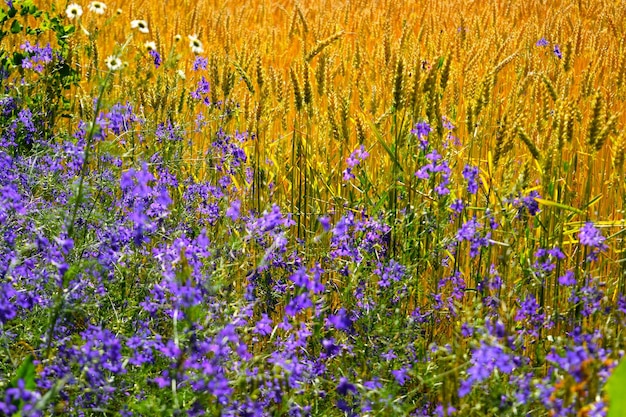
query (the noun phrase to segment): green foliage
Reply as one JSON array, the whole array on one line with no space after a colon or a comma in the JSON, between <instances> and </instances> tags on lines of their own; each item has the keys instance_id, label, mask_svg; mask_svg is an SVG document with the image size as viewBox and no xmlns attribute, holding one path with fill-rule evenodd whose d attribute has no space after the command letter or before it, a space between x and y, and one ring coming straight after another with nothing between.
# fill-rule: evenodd
<instances>
[{"instance_id":1,"label":"green foliage","mask_svg":"<svg viewBox=\"0 0 626 417\"><path fill-rule=\"evenodd\" d=\"M62 16L57 15L55 10L41 10L30 0L16 0L10 8L0 10L0 45L21 48L13 51L11 47L0 47L0 84L19 103L18 107L29 110L32 114L33 128L36 132L31 131L29 136L37 136L44 139L49 139L60 118L71 118L74 106L73 97L68 90L78 85L80 78L77 63L72 61L69 40L77 28L73 25L64 25ZM50 51L46 63L35 69L24 64L38 51L30 52L24 45L24 35L35 36L37 40L50 31L54 33L57 43ZM18 133L17 141L22 152L32 148L31 138L25 138L23 133ZM9 117L5 117L0 125L4 127L15 123L17 109ZM44 48L43 44L35 43L33 49Z\"/></svg>"},{"instance_id":2,"label":"green foliage","mask_svg":"<svg viewBox=\"0 0 626 417\"><path fill-rule=\"evenodd\" d=\"M626 361L622 360L618 366L617 366L608 380L606 388L609 398L609 408L608 417L621 417L626 415Z\"/></svg>"},{"instance_id":3,"label":"green foliage","mask_svg":"<svg viewBox=\"0 0 626 417\"><path fill-rule=\"evenodd\" d=\"M28 355L22 362L22 363L17 370L13 379L11 380L10 387L18 387L18 380L23 380L25 388L32 390L36 388L35 378L36 374L35 370L34 359L32 355Z\"/></svg>"}]
</instances>

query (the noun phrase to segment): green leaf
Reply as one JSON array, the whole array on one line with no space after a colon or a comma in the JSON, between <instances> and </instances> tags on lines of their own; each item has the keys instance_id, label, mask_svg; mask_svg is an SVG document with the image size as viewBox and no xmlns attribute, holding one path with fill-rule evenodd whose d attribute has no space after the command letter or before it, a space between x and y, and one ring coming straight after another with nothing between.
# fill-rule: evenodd
<instances>
[{"instance_id":1,"label":"green leaf","mask_svg":"<svg viewBox=\"0 0 626 417\"><path fill-rule=\"evenodd\" d=\"M29 14L33 14L37 9L32 0L26 0L21 3L22 5L21 15L24 16Z\"/></svg>"},{"instance_id":2,"label":"green leaf","mask_svg":"<svg viewBox=\"0 0 626 417\"><path fill-rule=\"evenodd\" d=\"M24 385L26 389L30 390L34 390L36 387L35 378L36 372L35 368L33 355L28 355L23 361L17 370L16 374L11 382L11 386L16 387L20 379L24 381Z\"/></svg>"},{"instance_id":3,"label":"green leaf","mask_svg":"<svg viewBox=\"0 0 626 417\"><path fill-rule=\"evenodd\" d=\"M385 141L380 131L373 122L368 119L367 121L369 125L375 135L378 142L384 149L391 159L393 163L397 165L397 166L401 171L405 171L404 170L396 156L395 152L389 146Z\"/></svg>"},{"instance_id":4,"label":"green leaf","mask_svg":"<svg viewBox=\"0 0 626 417\"><path fill-rule=\"evenodd\" d=\"M14 20L11 26L11 33L16 34L20 32L21 32L22 28L23 28L21 24L16 20Z\"/></svg>"},{"instance_id":5,"label":"green leaf","mask_svg":"<svg viewBox=\"0 0 626 417\"><path fill-rule=\"evenodd\" d=\"M23 54L19 52L14 52L12 58L12 64L16 66L20 66L24 58L24 54Z\"/></svg>"},{"instance_id":6,"label":"green leaf","mask_svg":"<svg viewBox=\"0 0 626 417\"><path fill-rule=\"evenodd\" d=\"M38 28L34 28L28 27L26 30L26 34L31 35L40 35L44 32L42 30Z\"/></svg>"},{"instance_id":7,"label":"green leaf","mask_svg":"<svg viewBox=\"0 0 626 417\"><path fill-rule=\"evenodd\" d=\"M579 214L584 214L584 212L574 207L569 206L564 204L548 200L540 198L535 198L536 201L540 204L545 206L554 207L573 212Z\"/></svg>"},{"instance_id":8,"label":"green leaf","mask_svg":"<svg viewBox=\"0 0 626 417\"><path fill-rule=\"evenodd\" d=\"M621 417L626 415L626 360L622 360L618 366L617 366L608 380L606 388L609 398L609 409L607 417Z\"/></svg>"}]
</instances>

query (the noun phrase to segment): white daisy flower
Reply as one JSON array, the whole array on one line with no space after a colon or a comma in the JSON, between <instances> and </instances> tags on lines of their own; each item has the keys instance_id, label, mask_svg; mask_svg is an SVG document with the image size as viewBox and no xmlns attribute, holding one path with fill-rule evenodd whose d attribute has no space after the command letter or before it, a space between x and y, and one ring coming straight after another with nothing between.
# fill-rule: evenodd
<instances>
[{"instance_id":1,"label":"white daisy flower","mask_svg":"<svg viewBox=\"0 0 626 417\"><path fill-rule=\"evenodd\" d=\"M110 71L116 71L122 68L123 64L120 58L116 56L112 55L108 57L107 57L105 61L106 64Z\"/></svg>"},{"instance_id":2,"label":"white daisy flower","mask_svg":"<svg viewBox=\"0 0 626 417\"><path fill-rule=\"evenodd\" d=\"M144 33L149 33L148 24L145 20L132 20L130 24L132 29L137 29L139 32Z\"/></svg>"},{"instance_id":3,"label":"white daisy flower","mask_svg":"<svg viewBox=\"0 0 626 417\"><path fill-rule=\"evenodd\" d=\"M174 38L175 43L176 42L180 42L182 40L182 36L180 34L176 34Z\"/></svg>"},{"instance_id":4,"label":"white daisy flower","mask_svg":"<svg viewBox=\"0 0 626 417\"><path fill-rule=\"evenodd\" d=\"M157 46L155 42L153 41L147 41L146 43L145 41L144 47L149 51L155 51L157 50Z\"/></svg>"},{"instance_id":5,"label":"white daisy flower","mask_svg":"<svg viewBox=\"0 0 626 417\"><path fill-rule=\"evenodd\" d=\"M190 41L189 45L193 53L198 54L203 53L204 51L202 43L198 38L196 35L189 35L188 37Z\"/></svg>"},{"instance_id":6,"label":"white daisy flower","mask_svg":"<svg viewBox=\"0 0 626 417\"><path fill-rule=\"evenodd\" d=\"M90 11L96 14L103 15L105 12L107 7L105 3L98 1L92 1L89 5L88 7L89 11Z\"/></svg>"},{"instance_id":7,"label":"white daisy flower","mask_svg":"<svg viewBox=\"0 0 626 417\"><path fill-rule=\"evenodd\" d=\"M83 14L83 10L81 6L75 3L70 3L67 7L65 12L69 19L79 18Z\"/></svg>"}]
</instances>

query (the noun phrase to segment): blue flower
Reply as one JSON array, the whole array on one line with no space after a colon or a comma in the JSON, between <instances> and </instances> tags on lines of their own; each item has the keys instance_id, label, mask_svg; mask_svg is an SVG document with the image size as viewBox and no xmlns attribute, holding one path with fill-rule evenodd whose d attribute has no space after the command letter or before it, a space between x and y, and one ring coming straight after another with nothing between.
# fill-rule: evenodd
<instances>
[{"instance_id":1,"label":"blue flower","mask_svg":"<svg viewBox=\"0 0 626 417\"><path fill-rule=\"evenodd\" d=\"M594 225L592 222L588 222L579 230L579 241L582 245L589 246L595 248L604 248L607 246L603 243L606 239L601 233Z\"/></svg>"},{"instance_id":2,"label":"blue flower","mask_svg":"<svg viewBox=\"0 0 626 417\"><path fill-rule=\"evenodd\" d=\"M431 126L426 122L418 122L415 126L410 132L419 138L420 142L420 147L425 151L428 147L428 141L426 138L432 130Z\"/></svg>"},{"instance_id":3,"label":"blue flower","mask_svg":"<svg viewBox=\"0 0 626 417\"><path fill-rule=\"evenodd\" d=\"M357 391L356 386L351 383L350 383L348 379L344 377L341 377L339 383L337 387L337 391L340 395L344 396L348 394L349 392L356 393Z\"/></svg>"},{"instance_id":4,"label":"blue flower","mask_svg":"<svg viewBox=\"0 0 626 417\"><path fill-rule=\"evenodd\" d=\"M480 178L478 178L479 171L478 167L467 164L464 168L462 174L466 180L468 184L467 185L467 189L470 194L476 194L478 190L480 183Z\"/></svg>"},{"instance_id":5,"label":"blue flower","mask_svg":"<svg viewBox=\"0 0 626 417\"><path fill-rule=\"evenodd\" d=\"M608 246L604 243L606 239L601 233L593 224L592 222L588 222L579 230L579 240L580 244L590 247L592 250L590 254L588 255L587 260L596 260L599 253L608 249Z\"/></svg>"}]
</instances>

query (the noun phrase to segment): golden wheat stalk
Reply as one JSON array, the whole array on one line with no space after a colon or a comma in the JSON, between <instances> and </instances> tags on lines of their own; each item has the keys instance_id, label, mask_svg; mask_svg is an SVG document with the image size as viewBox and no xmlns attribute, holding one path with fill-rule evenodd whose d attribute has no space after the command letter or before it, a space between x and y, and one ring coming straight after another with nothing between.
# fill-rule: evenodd
<instances>
[{"instance_id":1,"label":"golden wheat stalk","mask_svg":"<svg viewBox=\"0 0 626 417\"><path fill-rule=\"evenodd\" d=\"M591 112L592 112L591 118L590 122L588 126L587 138L587 142L591 147L595 147L600 131L601 119L603 106L603 102L601 93L597 92L593 99Z\"/></svg>"},{"instance_id":2,"label":"golden wheat stalk","mask_svg":"<svg viewBox=\"0 0 626 417\"><path fill-rule=\"evenodd\" d=\"M557 102L557 93L555 88L551 80L547 77L545 73L541 73L541 78L544 84L547 88L547 90L549 94L553 101Z\"/></svg>"},{"instance_id":3,"label":"golden wheat stalk","mask_svg":"<svg viewBox=\"0 0 626 417\"><path fill-rule=\"evenodd\" d=\"M602 128L599 132L595 144L595 150L600 151L609 135L614 130L617 123L618 118L619 114L613 114L606 122Z\"/></svg>"},{"instance_id":4,"label":"golden wheat stalk","mask_svg":"<svg viewBox=\"0 0 626 417\"><path fill-rule=\"evenodd\" d=\"M313 96L312 87L310 79L310 69L308 63L304 62L304 85L303 98L304 104L310 107L313 102Z\"/></svg>"},{"instance_id":5,"label":"golden wheat stalk","mask_svg":"<svg viewBox=\"0 0 626 417\"><path fill-rule=\"evenodd\" d=\"M304 102L302 92L298 78L295 70L293 66L290 69L290 75L292 83L292 86L294 94L294 101L296 109L298 112L302 110Z\"/></svg>"},{"instance_id":6,"label":"golden wheat stalk","mask_svg":"<svg viewBox=\"0 0 626 417\"><path fill-rule=\"evenodd\" d=\"M237 61L232 61L232 63L238 73L246 85L250 93L254 95L255 94L255 90L251 79L245 71L240 65Z\"/></svg>"},{"instance_id":7,"label":"golden wheat stalk","mask_svg":"<svg viewBox=\"0 0 626 417\"><path fill-rule=\"evenodd\" d=\"M393 99L392 104L392 108L395 112L401 109L403 104L402 96L403 82L404 63L402 57L399 57L397 62L396 67L393 85L392 95Z\"/></svg>"},{"instance_id":8,"label":"golden wheat stalk","mask_svg":"<svg viewBox=\"0 0 626 417\"><path fill-rule=\"evenodd\" d=\"M339 39L346 33L342 30L316 43L318 44L305 56L305 61L309 62L327 47Z\"/></svg>"},{"instance_id":9,"label":"golden wheat stalk","mask_svg":"<svg viewBox=\"0 0 626 417\"><path fill-rule=\"evenodd\" d=\"M540 160L541 158L540 152L534 143L530 138L521 125L517 125L516 128L518 136L524 143L535 160Z\"/></svg>"}]
</instances>

